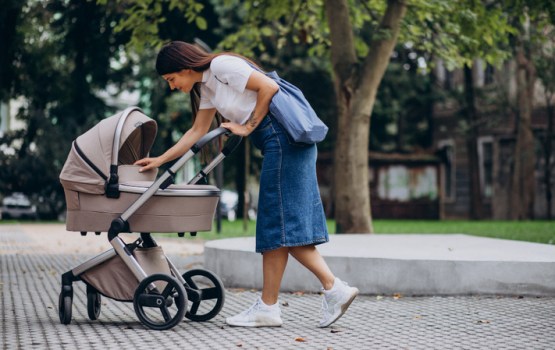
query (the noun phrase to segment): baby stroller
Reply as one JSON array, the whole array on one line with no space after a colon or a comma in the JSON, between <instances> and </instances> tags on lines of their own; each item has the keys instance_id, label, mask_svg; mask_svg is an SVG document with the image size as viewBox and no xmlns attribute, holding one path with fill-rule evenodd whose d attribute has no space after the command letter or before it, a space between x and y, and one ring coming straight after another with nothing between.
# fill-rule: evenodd
<instances>
[{"instance_id":1,"label":"baby stroller","mask_svg":"<svg viewBox=\"0 0 555 350\"><path fill-rule=\"evenodd\" d=\"M208 321L219 313L225 300L225 290L219 278L209 271L201 269L190 270L181 275L173 263L168 259L152 237L150 232L176 232L182 237L184 233L210 230L221 191L215 186L197 184L242 142L239 136L231 136L222 151L187 184L174 184L174 174L210 141L230 131L223 128L214 129L203 137L156 180L157 170L139 173L139 167L132 164L137 160L148 156L157 132L156 122L144 115L139 108L131 107L102 121L74 141L69 155L60 175L60 180L64 189L67 207L67 231L79 231L83 234L107 232L108 239L113 248L92 258L62 275L62 285L59 297L59 316L62 324L69 324L72 318L73 282L81 280L86 284L88 317L95 321L99 316L101 305L101 295L120 301L133 302L135 312L140 321L149 328L159 330L169 329L181 322L184 316L194 321ZM139 237L133 243L126 243L117 235L130 232L140 233Z\"/></svg>"}]
</instances>

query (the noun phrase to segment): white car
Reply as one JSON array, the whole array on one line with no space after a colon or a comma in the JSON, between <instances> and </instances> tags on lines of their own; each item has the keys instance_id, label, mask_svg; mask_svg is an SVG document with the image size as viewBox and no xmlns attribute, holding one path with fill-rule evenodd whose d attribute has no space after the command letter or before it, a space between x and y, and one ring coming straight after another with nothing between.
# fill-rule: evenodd
<instances>
[{"instance_id":1,"label":"white car","mask_svg":"<svg viewBox=\"0 0 555 350\"><path fill-rule=\"evenodd\" d=\"M28 197L21 193L16 192L8 196L3 199L2 204L0 211L2 219L38 219L36 206L32 204Z\"/></svg>"}]
</instances>

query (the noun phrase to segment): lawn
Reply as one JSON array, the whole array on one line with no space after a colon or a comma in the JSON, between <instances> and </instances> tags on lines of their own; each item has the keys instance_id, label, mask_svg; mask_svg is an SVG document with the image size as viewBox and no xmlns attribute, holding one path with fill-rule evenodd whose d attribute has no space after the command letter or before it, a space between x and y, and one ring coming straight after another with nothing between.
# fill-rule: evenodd
<instances>
[{"instance_id":1,"label":"lawn","mask_svg":"<svg viewBox=\"0 0 555 350\"><path fill-rule=\"evenodd\" d=\"M555 244L555 222L542 220L532 221L486 221L450 220L438 221L416 220L373 220L374 232L380 234L420 233L425 234L454 234L459 233L478 236L551 244ZM210 240L235 237L254 236L256 222L249 221L245 232L241 219L232 222L226 220L222 222L222 229L220 233L216 232L216 222L211 232L199 232L195 238L186 233L187 239ZM29 223L39 223L36 221L1 220L0 224ZM329 233L335 233L335 220L327 220Z\"/></svg>"},{"instance_id":2,"label":"lawn","mask_svg":"<svg viewBox=\"0 0 555 350\"><path fill-rule=\"evenodd\" d=\"M378 234L421 233L433 234L446 233L460 233L478 236L498 238L551 244L555 244L555 222L551 221L476 221L454 220L435 221L417 220L373 220L374 231ZM190 237L194 239L208 240L233 237L252 236L255 234L255 227L256 223L253 220L248 223L247 231L244 231L242 220L238 220L233 222L223 221L221 233L217 233L215 223L212 232L199 232L196 238ZM330 233L335 233L335 221L328 219L328 229Z\"/></svg>"}]
</instances>

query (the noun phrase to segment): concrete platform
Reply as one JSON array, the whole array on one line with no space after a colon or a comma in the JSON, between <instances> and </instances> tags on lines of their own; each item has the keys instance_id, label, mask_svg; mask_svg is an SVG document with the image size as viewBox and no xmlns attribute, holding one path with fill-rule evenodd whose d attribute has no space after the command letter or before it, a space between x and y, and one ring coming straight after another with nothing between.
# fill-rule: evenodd
<instances>
[{"instance_id":1,"label":"concrete platform","mask_svg":"<svg viewBox=\"0 0 555 350\"><path fill-rule=\"evenodd\" d=\"M550 245L471 236L460 234L438 235L397 234L393 235L377 234L357 234L353 235L330 235L330 242L317 247L335 274L360 289L364 294L441 295L462 295L481 294L555 296L555 245ZM262 280L262 256L254 252L255 246L254 237L218 240L206 243L204 253L204 266L221 277L226 287L261 288ZM291 257L282 284L282 291L319 291L320 285L316 278Z\"/></svg>"}]
</instances>

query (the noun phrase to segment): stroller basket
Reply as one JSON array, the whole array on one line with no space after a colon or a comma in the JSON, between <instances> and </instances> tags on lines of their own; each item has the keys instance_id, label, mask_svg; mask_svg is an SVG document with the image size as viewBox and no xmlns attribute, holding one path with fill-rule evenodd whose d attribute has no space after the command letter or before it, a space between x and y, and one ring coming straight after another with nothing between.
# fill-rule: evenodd
<instances>
[{"instance_id":1,"label":"stroller basket","mask_svg":"<svg viewBox=\"0 0 555 350\"><path fill-rule=\"evenodd\" d=\"M135 291L139 284L135 278L130 278L131 272L120 257L115 256L104 262L90 269L81 275L82 280L92 286L101 294L118 301L132 301ZM170 269L162 248L158 246L149 248L136 248L132 254L148 275L160 273L170 275ZM160 285L156 287L163 289L166 285Z\"/></svg>"}]
</instances>

